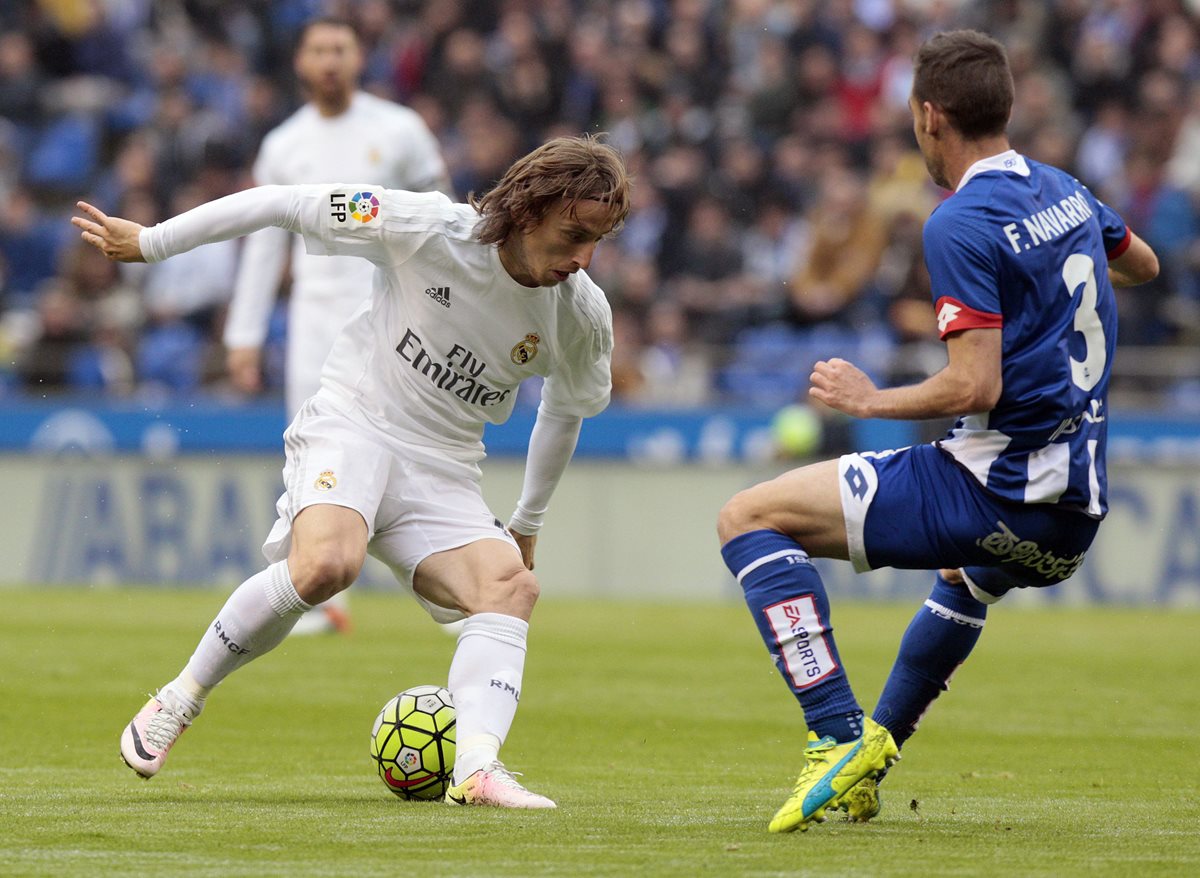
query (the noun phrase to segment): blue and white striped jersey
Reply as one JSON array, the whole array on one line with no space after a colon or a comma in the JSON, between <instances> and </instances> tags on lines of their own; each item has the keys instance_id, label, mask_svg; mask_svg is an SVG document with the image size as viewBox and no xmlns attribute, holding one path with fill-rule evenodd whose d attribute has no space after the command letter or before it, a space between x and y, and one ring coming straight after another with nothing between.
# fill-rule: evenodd
<instances>
[{"instance_id":1,"label":"blue and white striped jersey","mask_svg":"<svg viewBox=\"0 0 1200 878\"><path fill-rule=\"evenodd\" d=\"M924 244L941 337L970 328L1001 328L1003 393L991 412L964 416L939 445L993 494L1016 502L1057 504L1099 518L1106 514L1106 399L1117 328L1114 297L1106 263L1126 250L1131 235L1122 219L1067 173L1009 151L975 163L964 176L956 192L933 213L924 229Z\"/></svg>"}]
</instances>

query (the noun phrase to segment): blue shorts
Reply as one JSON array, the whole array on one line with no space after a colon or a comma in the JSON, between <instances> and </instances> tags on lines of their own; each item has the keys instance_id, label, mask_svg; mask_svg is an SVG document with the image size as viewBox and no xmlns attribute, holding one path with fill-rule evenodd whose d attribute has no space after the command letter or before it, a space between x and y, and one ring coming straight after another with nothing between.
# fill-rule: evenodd
<instances>
[{"instance_id":1,"label":"blue shorts","mask_svg":"<svg viewBox=\"0 0 1200 878\"><path fill-rule=\"evenodd\" d=\"M934 445L920 445L894 451L852 453L839 458L839 480L851 562L858 572L887 566L910 569L960 568L976 598L992 603L1013 587L1045 587L1065 580L1079 568L1100 522L1081 513L1045 504L1019 504L990 495L975 478Z\"/></svg>"}]
</instances>

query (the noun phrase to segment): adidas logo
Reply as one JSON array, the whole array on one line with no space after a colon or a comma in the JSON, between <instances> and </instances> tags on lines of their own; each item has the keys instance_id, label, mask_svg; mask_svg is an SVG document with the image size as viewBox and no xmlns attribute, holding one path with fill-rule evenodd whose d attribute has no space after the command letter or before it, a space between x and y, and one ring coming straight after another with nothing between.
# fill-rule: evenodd
<instances>
[{"instance_id":1,"label":"adidas logo","mask_svg":"<svg viewBox=\"0 0 1200 878\"><path fill-rule=\"evenodd\" d=\"M450 308L450 287L430 287L425 290L425 293L444 307Z\"/></svg>"}]
</instances>

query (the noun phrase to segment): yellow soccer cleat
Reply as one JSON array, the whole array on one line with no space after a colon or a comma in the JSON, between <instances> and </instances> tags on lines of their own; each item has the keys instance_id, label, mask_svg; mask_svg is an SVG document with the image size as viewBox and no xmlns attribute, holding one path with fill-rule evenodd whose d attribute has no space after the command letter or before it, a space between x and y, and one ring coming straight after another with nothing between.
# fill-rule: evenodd
<instances>
[{"instance_id":1,"label":"yellow soccer cleat","mask_svg":"<svg viewBox=\"0 0 1200 878\"><path fill-rule=\"evenodd\" d=\"M863 736L841 745L828 736L819 739L811 731L805 753L806 764L798 778L791 795L769 823L769 831L776 832L805 831L811 823L824 821L826 809L836 806L840 798L865 777L876 777L899 758L898 748L887 729L865 717Z\"/></svg>"},{"instance_id":2,"label":"yellow soccer cleat","mask_svg":"<svg viewBox=\"0 0 1200 878\"><path fill-rule=\"evenodd\" d=\"M881 803L877 779L869 776L862 779L840 798L837 805L838 809L846 812L847 820L851 822L866 822L877 816L881 809Z\"/></svg>"}]
</instances>

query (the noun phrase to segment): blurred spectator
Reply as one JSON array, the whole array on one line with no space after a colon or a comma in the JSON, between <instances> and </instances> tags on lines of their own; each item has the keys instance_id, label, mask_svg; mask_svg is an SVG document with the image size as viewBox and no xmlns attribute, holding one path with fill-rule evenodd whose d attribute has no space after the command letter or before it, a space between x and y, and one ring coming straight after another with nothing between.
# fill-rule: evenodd
<instances>
[{"instance_id":1,"label":"blurred spectator","mask_svg":"<svg viewBox=\"0 0 1200 878\"><path fill-rule=\"evenodd\" d=\"M799 102L799 94L792 70L792 58L782 37L775 36L760 40L757 56L754 60L756 69L746 74L746 88L748 92L746 111L754 134L762 140L773 140L787 133L791 123L792 115Z\"/></svg>"},{"instance_id":2,"label":"blurred spectator","mask_svg":"<svg viewBox=\"0 0 1200 878\"><path fill-rule=\"evenodd\" d=\"M620 401L634 400L642 393L645 379L640 367L642 344L642 335L639 321L629 312L618 310L613 315L614 348L612 358L612 393L614 398Z\"/></svg>"},{"instance_id":3,"label":"blurred spectator","mask_svg":"<svg viewBox=\"0 0 1200 878\"><path fill-rule=\"evenodd\" d=\"M668 213L660 193L651 179L640 180L631 193L631 210L620 233L613 246L631 259L642 259L657 260L661 249L661 242L669 221Z\"/></svg>"},{"instance_id":4,"label":"blurred spectator","mask_svg":"<svg viewBox=\"0 0 1200 878\"><path fill-rule=\"evenodd\" d=\"M696 202L689 213L676 270L668 282L669 296L682 307L687 317L690 330L697 338L712 343L727 342L746 319L744 310L749 304L733 280L741 274L742 258L737 232L726 206L717 199L706 196Z\"/></svg>"},{"instance_id":5,"label":"blurred spectator","mask_svg":"<svg viewBox=\"0 0 1200 878\"><path fill-rule=\"evenodd\" d=\"M0 204L7 200L18 186L21 179L22 154L21 134L15 125L0 116ZM2 217L0 217L0 224L4 223Z\"/></svg>"},{"instance_id":6,"label":"blurred spectator","mask_svg":"<svg viewBox=\"0 0 1200 878\"><path fill-rule=\"evenodd\" d=\"M874 115L882 92L885 55L879 35L869 27L855 22L845 32L836 89L840 112L842 140L863 154L867 148L874 129Z\"/></svg>"},{"instance_id":7,"label":"blurred spectator","mask_svg":"<svg viewBox=\"0 0 1200 878\"><path fill-rule=\"evenodd\" d=\"M1186 112L1180 124L1180 129L1167 167L1169 178L1174 184L1187 191L1194 200L1200 201L1200 78L1190 86Z\"/></svg>"},{"instance_id":8,"label":"blurred spectator","mask_svg":"<svg viewBox=\"0 0 1200 878\"><path fill-rule=\"evenodd\" d=\"M443 151L451 171L452 185L457 193L485 192L497 181L507 168L523 151L520 131L514 123L501 114L495 104L487 97L477 96L464 105L457 125L444 132Z\"/></svg>"},{"instance_id":9,"label":"blurred spectator","mask_svg":"<svg viewBox=\"0 0 1200 878\"><path fill-rule=\"evenodd\" d=\"M200 385L206 363L216 340L220 317L231 296L236 275L238 247L237 241L224 241L198 247L180 256L150 266L144 281L144 300L149 320L138 350L138 358L142 380L178 392L193 391ZM199 187L184 186L172 201L169 212L173 217L205 201Z\"/></svg>"},{"instance_id":10,"label":"blurred spectator","mask_svg":"<svg viewBox=\"0 0 1200 878\"><path fill-rule=\"evenodd\" d=\"M820 196L809 215L810 238L807 256L802 267L793 278L790 291L793 319L801 325L831 320L851 324L866 317L872 305L873 281L886 241L886 230L880 217L869 208L866 187L859 174L849 169L840 169L827 174L822 180Z\"/></svg>"},{"instance_id":11,"label":"blurred spectator","mask_svg":"<svg viewBox=\"0 0 1200 878\"><path fill-rule=\"evenodd\" d=\"M1070 138L1072 142L1081 134L1081 122L1071 106L1069 90L1065 86L1065 74L1049 69L1038 69L1029 72L1016 83L1016 96L1009 128L1009 137L1015 149L1023 152L1029 150L1039 136L1050 130L1057 136ZM1073 163L1067 161L1065 169L1069 170Z\"/></svg>"},{"instance_id":12,"label":"blurred spectator","mask_svg":"<svg viewBox=\"0 0 1200 878\"><path fill-rule=\"evenodd\" d=\"M758 212L758 208L769 195L766 160L765 153L749 138L730 138L721 144L721 155L712 188L729 210L737 223L742 226L750 224Z\"/></svg>"},{"instance_id":13,"label":"blurred spectator","mask_svg":"<svg viewBox=\"0 0 1200 878\"><path fill-rule=\"evenodd\" d=\"M42 119L41 93L46 81L37 64L33 42L28 34L15 31L0 34L0 116L17 126L23 138L28 138Z\"/></svg>"},{"instance_id":14,"label":"blurred spectator","mask_svg":"<svg viewBox=\"0 0 1200 878\"><path fill-rule=\"evenodd\" d=\"M689 332L683 310L676 302L660 301L651 308L645 321L645 342L639 358L639 367L642 383L635 400L638 405L675 408L702 405L710 400L711 366L706 347L695 341Z\"/></svg>"},{"instance_id":15,"label":"blurred spectator","mask_svg":"<svg viewBox=\"0 0 1200 878\"><path fill-rule=\"evenodd\" d=\"M100 300L92 310L91 332L88 344L74 359L71 377L72 389L95 391L116 396L129 396L136 388L136 373L132 354L137 344L137 330L140 323L140 307L137 302L126 298L117 297Z\"/></svg>"},{"instance_id":16,"label":"blurred spectator","mask_svg":"<svg viewBox=\"0 0 1200 878\"><path fill-rule=\"evenodd\" d=\"M1159 254L1161 269L1159 276L1152 283L1118 292L1117 300L1124 340L1137 344L1164 342L1170 321L1164 311L1174 296L1191 300L1195 291L1193 258L1195 243L1200 233L1200 218L1195 205L1187 193L1171 183L1164 168L1152 155L1142 150L1130 154L1126 167L1127 192L1114 206L1139 233Z\"/></svg>"},{"instance_id":17,"label":"blurred spectator","mask_svg":"<svg viewBox=\"0 0 1200 878\"><path fill-rule=\"evenodd\" d=\"M1103 102L1098 109L1092 123L1082 135L1074 165L1082 182L1091 188L1103 199L1110 199L1124 189L1124 166L1129 144L1129 115L1121 101L1113 99Z\"/></svg>"},{"instance_id":18,"label":"blurred spectator","mask_svg":"<svg viewBox=\"0 0 1200 878\"><path fill-rule=\"evenodd\" d=\"M57 391L69 388L72 383L72 374L89 341L89 317L86 302L73 291L67 281L55 278L44 281L36 291L36 333L32 343L19 359L18 371L22 384L32 392Z\"/></svg>"},{"instance_id":19,"label":"blurred spectator","mask_svg":"<svg viewBox=\"0 0 1200 878\"><path fill-rule=\"evenodd\" d=\"M810 230L804 219L790 210L786 202L776 197L767 197L761 203L752 225L742 239L743 270L749 281L761 284L768 295L778 303L779 309L771 318L782 317L786 307L786 294L784 288L793 278L800 267L800 258L808 249Z\"/></svg>"},{"instance_id":20,"label":"blurred spectator","mask_svg":"<svg viewBox=\"0 0 1200 878\"><path fill-rule=\"evenodd\" d=\"M26 304L42 282L54 276L65 240L75 236L64 229L52 202L39 200L36 193L23 187L10 194L0 218L0 255L7 267L8 304Z\"/></svg>"}]
</instances>

